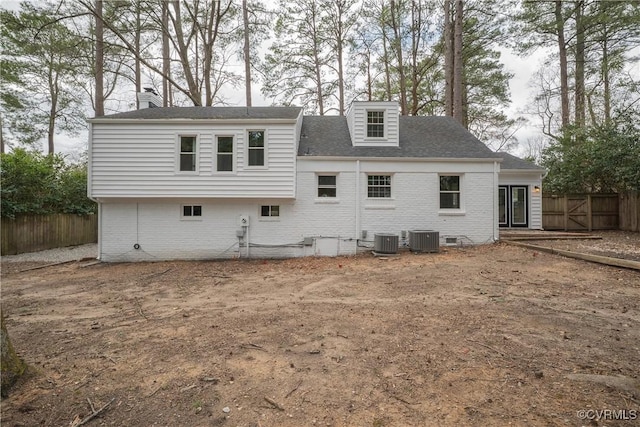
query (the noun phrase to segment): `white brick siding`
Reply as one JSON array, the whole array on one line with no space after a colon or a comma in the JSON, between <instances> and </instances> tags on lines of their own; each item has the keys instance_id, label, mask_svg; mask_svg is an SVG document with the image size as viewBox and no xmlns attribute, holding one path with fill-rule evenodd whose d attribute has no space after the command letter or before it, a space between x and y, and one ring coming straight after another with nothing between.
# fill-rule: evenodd
<instances>
[{"instance_id":1,"label":"white brick siding","mask_svg":"<svg viewBox=\"0 0 640 427\"><path fill-rule=\"evenodd\" d=\"M248 236L252 245L249 249L251 257L286 257L316 255L354 254L363 229L368 232L366 245L370 245L375 233L389 233L400 234L402 230L432 229L440 232L441 242L448 236L458 237L462 243L480 244L492 241L496 222L494 215L496 181L493 174L494 163L415 162L371 161L325 161L311 160L298 160L296 179L297 199L223 199L201 198L149 199L103 199L101 205L100 258L106 261L122 261L245 257L247 249L239 246L236 233L239 215L249 215ZM439 209L439 173L460 173L462 177L462 210L454 213ZM373 200L367 198L367 173L387 173L393 170L392 200ZM317 174L337 174L337 194L335 198L317 198ZM197 220L180 218L183 204L202 206L202 217ZM276 218L260 218L260 205L280 205L280 216ZM303 246L305 236L315 239L312 246ZM360 167L358 195L356 175Z\"/></svg>"}]
</instances>

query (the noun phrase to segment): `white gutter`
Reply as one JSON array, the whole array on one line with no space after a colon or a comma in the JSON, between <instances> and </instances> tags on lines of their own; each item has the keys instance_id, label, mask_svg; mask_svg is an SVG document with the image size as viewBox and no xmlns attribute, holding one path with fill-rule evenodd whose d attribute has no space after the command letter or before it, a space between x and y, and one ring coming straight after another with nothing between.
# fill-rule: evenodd
<instances>
[{"instance_id":1,"label":"white gutter","mask_svg":"<svg viewBox=\"0 0 640 427\"><path fill-rule=\"evenodd\" d=\"M303 155L301 156L297 156L297 160L321 160L344 161L362 160L363 161L387 161L410 162L434 162L457 163L492 163L496 162L499 163L503 160L499 158L448 158L428 157L424 158L418 157L380 157L334 156L325 156Z\"/></svg>"},{"instance_id":2,"label":"white gutter","mask_svg":"<svg viewBox=\"0 0 640 427\"><path fill-rule=\"evenodd\" d=\"M265 118L264 119L252 118L207 119L207 118L198 119L190 118L166 118L162 119L150 118L108 118L98 117L86 120L90 123L108 124L138 124L147 123L170 124L259 124L263 125L280 124L296 124L298 119L271 119Z\"/></svg>"}]
</instances>

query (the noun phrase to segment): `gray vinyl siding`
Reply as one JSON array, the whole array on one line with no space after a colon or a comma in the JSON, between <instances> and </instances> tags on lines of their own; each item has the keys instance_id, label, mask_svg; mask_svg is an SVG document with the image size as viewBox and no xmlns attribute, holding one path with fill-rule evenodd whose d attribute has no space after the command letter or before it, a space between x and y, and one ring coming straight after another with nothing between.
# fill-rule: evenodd
<instances>
[{"instance_id":1,"label":"gray vinyl siding","mask_svg":"<svg viewBox=\"0 0 640 427\"><path fill-rule=\"evenodd\" d=\"M108 197L209 197L232 198L295 198L296 124L241 124L229 125L200 123L188 124L140 123L92 123L90 196L95 198ZM246 144L247 130L266 130L265 141L265 168L250 168L246 166ZM196 173L179 172L177 164L179 156L178 135L197 135L197 159L198 169ZM234 172L216 172L216 135L234 137Z\"/></svg>"}]
</instances>

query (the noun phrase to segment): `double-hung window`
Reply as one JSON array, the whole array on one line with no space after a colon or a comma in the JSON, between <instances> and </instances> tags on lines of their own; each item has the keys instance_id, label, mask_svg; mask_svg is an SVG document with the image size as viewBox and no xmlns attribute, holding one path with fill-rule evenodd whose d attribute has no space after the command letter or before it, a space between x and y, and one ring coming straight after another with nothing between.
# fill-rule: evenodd
<instances>
[{"instance_id":1,"label":"double-hung window","mask_svg":"<svg viewBox=\"0 0 640 427\"><path fill-rule=\"evenodd\" d=\"M194 172L197 170L197 140L196 136L183 136L179 136L180 140L179 171Z\"/></svg>"},{"instance_id":2,"label":"double-hung window","mask_svg":"<svg viewBox=\"0 0 640 427\"><path fill-rule=\"evenodd\" d=\"M460 185L461 177L458 175L443 175L439 177L440 179L440 209L461 209L461 192Z\"/></svg>"},{"instance_id":3,"label":"double-hung window","mask_svg":"<svg viewBox=\"0 0 640 427\"><path fill-rule=\"evenodd\" d=\"M318 197L336 198L337 194L336 175L318 175L318 191L317 193Z\"/></svg>"},{"instance_id":4,"label":"double-hung window","mask_svg":"<svg viewBox=\"0 0 640 427\"><path fill-rule=\"evenodd\" d=\"M384 111L367 111L367 137L372 138L384 138Z\"/></svg>"},{"instance_id":5,"label":"double-hung window","mask_svg":"<svg viewBox=\"0 0 640 427\"><path fill-rule=\"evenodd\" d=\"M232 136L217 136L217 172L229 172L233 171L234 145L234 141Z\"/></svg>"},{"instance_id":6,"label":"double-hung window","mask_svg":"<svg viewBox=\"0 0 640 427\"><path fill-rule=\"evenodd\" d=\"M265 166L265 131L263 130L248 131L248 166Z\"/></svg>"},{"instance_id":7,"label":"double-hung window","mask_svg":"<svg viewBox=\"0 0 640 427\"><path fill-rule=\"evenodd\" d=\"M391 175L368 175L367 198L391 198Z\"/></svg>"}]
</instances>

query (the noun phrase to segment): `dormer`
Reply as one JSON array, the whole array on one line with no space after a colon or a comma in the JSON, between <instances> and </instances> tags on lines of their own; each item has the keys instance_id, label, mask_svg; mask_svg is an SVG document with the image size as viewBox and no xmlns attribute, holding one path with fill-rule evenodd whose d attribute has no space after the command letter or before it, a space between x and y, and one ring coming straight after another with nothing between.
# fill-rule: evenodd
<instances>
[{"instance_id":1,"label":"dormer","mask_svg":"<svg viewBox=\"0 0 640 427\"><path fill-rule=\"evenodd\" d=\"M397 102L393 101L354 101L351 106L347 114L347 121L353 146L372 147L392 146L399 147L399 106Z\"/></svg>"}]
</instances>

